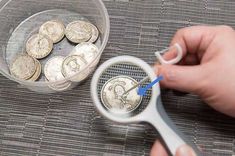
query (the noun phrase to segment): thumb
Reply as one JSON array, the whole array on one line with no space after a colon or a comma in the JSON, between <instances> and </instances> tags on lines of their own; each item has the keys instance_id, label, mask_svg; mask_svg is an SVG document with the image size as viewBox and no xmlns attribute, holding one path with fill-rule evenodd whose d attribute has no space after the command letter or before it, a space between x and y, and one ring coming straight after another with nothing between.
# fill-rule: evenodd
<instances>
[{"instance_id":1,"label":"thumb","mask_svg":"<svg viewBox=\"0 0 235 156\"><path fill-rule=\"evenodd\" d=\"M155 67L157 75L162 75L164 79L161 81L161 85L164 87L168 88L173 89L184 92L197 93L198 93L201 88L203 84L203 75L204 68L203 68L200 66L187 66L169 65L162 65L164 66L159 66Z\"/></svg>"},{"instance_id":2,"label":"thumb","mask_svg":"<svg viewBox=\"0 0 235 156\"><path fill-rule=\"evenodd\" d=\"M195 152L192 150L192 148L186 145L185 145L181 146L181 147L177 149L176 154L176 156L196 156Z\"/></svg>"}]
</instances>

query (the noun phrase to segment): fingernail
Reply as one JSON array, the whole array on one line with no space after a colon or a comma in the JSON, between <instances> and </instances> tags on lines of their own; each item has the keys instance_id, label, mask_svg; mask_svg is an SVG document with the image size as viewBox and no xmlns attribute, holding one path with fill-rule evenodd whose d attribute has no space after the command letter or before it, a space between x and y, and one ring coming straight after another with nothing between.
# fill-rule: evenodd
<instances>
[{"instance_id":1,"label":"fingernail","mask_svg":"<svg viewBox=\"0 0 235 156\"><path fill-rule=\"evenodd\" d=\"M173 70L169 68L167 68L161 65L157 65L157 63L154 67L155 74L158 76L162 74L163 74L168 81L174 81L175 80L177 76L176 75L176 71Z\"/></svg>"},{"instance_id":2,"label":"fingernail","mask_svg":"<svg viewBox=\"0 0 235 156\"><path fill-rule=\"evenodd\" d=\"M168 69L166 72L166 76L169 81L172 81L176 79L176 72L171 69Z\"/></svg>"},{"instance_id":3,"label":"fingernail","mask_svg":"<svg viewBox=\"0 0 235 156\"><path fill-rule=\"evenodd\" d=\"M153 68L156 75L160 74L159 73L159 66L157 65L156 64Z\"/></svg>"},{"instance_id":4,"label":"fingernail","mask_svg":"<svg viewBox=\"0 0 235 156\"><path fill-rule=\"evenodd\" d=\"M176 153L176 156L196 156L195 152L192 150L192 148L186 145L184 145L178 149Z\"/></svg>"}]
</instances>

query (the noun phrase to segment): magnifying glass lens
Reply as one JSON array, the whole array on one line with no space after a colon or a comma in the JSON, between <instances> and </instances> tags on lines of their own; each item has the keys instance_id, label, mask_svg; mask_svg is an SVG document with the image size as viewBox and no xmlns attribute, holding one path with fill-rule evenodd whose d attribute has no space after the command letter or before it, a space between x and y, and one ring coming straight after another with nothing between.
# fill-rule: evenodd
<instances>
[{"instance_id":1,"label":"magnifying glass lens","mask_svg":"<svg viewBox=\"0 0 235 156\"><path fill-rule=\"evenodd\" d=\"M140 81L147 76L147 74L144 70L137 66L128 62L121 62L116 64L115 64L106 68L101 75L99 80L98 87L98 92L100 99L101 102L107 111L113 114L121 117L128 116L128 117L136 115L140 113L147 105L151 96L151 90L148 91L147 95L143 97L138 95L138 87L132 90L126 94L124 93L134 86ZM148 81L146 81L143 85L147 85Z\"/></svg>"}]
</instances>

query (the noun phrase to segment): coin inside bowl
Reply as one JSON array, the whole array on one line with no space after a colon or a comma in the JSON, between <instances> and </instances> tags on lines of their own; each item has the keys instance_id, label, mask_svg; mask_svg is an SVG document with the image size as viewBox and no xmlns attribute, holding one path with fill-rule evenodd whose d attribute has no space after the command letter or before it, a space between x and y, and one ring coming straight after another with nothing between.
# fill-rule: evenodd
<instances>
[{"instance_id":1,"label":"coin inside bowl","mask_svg":"<svg viewBox=\"0 0 235 156\"><path fill-rule=\"evenodd\" d=\"M89 21L81 15L77 13L65 10L59 10L51 10L42 12L35 15L27 19L18 26L12 34L7 45L6 51L6 55L7 63L10 65L12 61L19 53L19 52L23 54L27 51L29 51L26 45L28 45L27 42L33 36L35 36L35 34L44 23L53 19L58 19L64 23L64 25L67 25L75 21L81 20L90 22ZM62 38L64 39L60 42L54 45L54 47L50 53L49 57L47 57L42 60L40 60L41 63L43 68L48 60L56 56L63 56L65 57L69 55L73 50L73 49L76 45L68 40L67 38ZM95 44L99 49L101 46L101 38L97 38L99 39L95 42ZM45 77L43 75L39 81L44 81ZM43 58L39 56L38 56L38 58Z\"/></svg>"},{"instance_id":2,"label":"coin inside bowl","mask_svg":"<svg viewBox=\"0 0 235 156\"><path fill-rule=\"evenodd\" d=\"M85 75L89 75L95 68L98 63L107 41L109 33L109 20L107 12L102 2L99 0L94 2L98 4L101 4L98 8L93 10L94 11L81 9L76 11L68 9L62 9L44 10L40 12L36 12L35 14L29 14L30 16L22 20L15 28L11 28L10 33L9 39L2 48L4 52L0 62L2 64L1 73L8 78L19 83L24 87L24 86L34 91L39 92L46 93L55 91L51 91L52 87L48 87L49 85L52 86L51 82L45 81L46 78L43 70L40 78L37 71L37 77L38 77L37 82L29 81L16 77L9 72L9 67L15 59L21 55L27 54L34 57L40 61L41 68L44 69L46 62L52 58L58 56L62 56L66 57L70 55L73 50L77 45L65 37L61 35L55 36L50 35L51 30L47 29L48 25L52 24L56 24L58 25L57 21L61 22L61 29L63 24L65 30L66 26L75 21L83 21L94 25L91 30L94 36L88 40L89 42L93 42L97 49L94 57L92 54L92 60L87 61L89 62L87 68L80 72L85 72ZM53 48L46 51L45 56L37 56L32 52L32 48L27 48L27 41L29 41L32 36L38 35L45 35L53 41ZM68 78L60 82L64 82L69 81L72 79L68 77ZM103 20L103 16L97 16L98 12L101 11L101 15L105 15ZM75 85L81 82L73 82L72 87L77 86ZM99 33L100 31L100 36L97 37L97 29ZM89 12L92 14L84 14L84 12ZM90 12L95 12L94 10L99 11L93 14ZM83 0L81 4L87 3ZM89 1L88 3L93 3L93 1ZM70 3L70 1L66 1L66 3ZM60 83L57 80L56 84ZM35 40L35 44L37 44L36 39ZM34 45L32 43L31 47ZM37 78L32 79L33 80Z\"/></svg>"}]
</instances>

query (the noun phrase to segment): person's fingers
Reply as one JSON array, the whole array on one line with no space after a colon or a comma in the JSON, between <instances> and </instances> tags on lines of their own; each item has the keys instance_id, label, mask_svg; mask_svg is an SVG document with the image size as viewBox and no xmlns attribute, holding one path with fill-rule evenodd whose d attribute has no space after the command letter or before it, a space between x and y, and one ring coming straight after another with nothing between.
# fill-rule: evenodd
<instances>
[{"instance_id":1,"label":"person's fingers","mask_svg":"<svg viewBox=\"0 0 235 156\"><path fill-rule=\"evenodd\" d=\"M197 55L196 54L188 53L187 53L178 64L183 65L196 65L200 63L200 60L199 60ZM175 50L171 51L169 51L163 55L163 58L167 61L169 61L177 57L177 51Z\"/></svg>"},{"instance_id":2,"label":"person's fingers","mask_svg":"<svg viewBox=\"0 0 235 156\"><path fill-rule=\"evenodd\" d=\"M173 48L168 51L164 53L163 58L168 61L173 59L176 58L178 53L176 48Z\"/></svg>"},{"instance_id":3,"label":"person's fingers","mask_svg":"<svg viewBox=\"0 0 235 156\"><path fill-rule=\"evenodd\" d=\"M172 46L177 43L180 45L183 51L183 57L185 57L188 53L190 54L194 54L200 61L203 55L203 54L208 48L213 39L216 34L216 27L212 26L191 26L193 27L189 27L183 28L177 31L172 40L170 45ZM163 57L166 60L170 60L176 57L177 53L174 49L173 49L164 54Z\"/></svg>"},{"instance_id":4,"label":"person's fingers","mask_svg":"<svg viewBox=\"0 0 235 156\"><path fill-rule=\"evenodd\" d=\"M213 39L216 34L216 27L212 26L192 26L194 27L189 27L183 28L177 31L172 40L170 45L172 46L177 43L180 45L183 51L183 57L185 57L188 55L192 54L200 61L203 56L204 53L208 48L213 40ZM170 60L174 59L177 55L177 50L176 48L172 48L164 54L163 57L166 60ZM187 64L195 64L193 63L187 62Z\"/></svg>"},{"instance_id":5,"label":"person's fingers","mask_svg":"<svg viewBox=\"0 0 235 156\"><path fill-rule=\"evenodd\" d=\"M176 156L196 156L195 152L192 150L192 148L186 145L185 145L181 146L181 147L177 149L176 154Z\"/></svg>"},{"instance_id":6,"label":"person's fingers","mask_svg":"<svg viewBox=\"0 0 235 156\"><path fill-rule=\"evenodd\" d=\"M182 65L199 65L200 63L200 62L195 54L188 54L177 64Z\"/></svg>"},{"instance_id":7,"label":"person's fingers","mask_svg":"<svg viewBox=\"0 0 235 156\"><path fill-rule=\"evenodd\" d=\"M157 140L154 144L151 150L150 155L151 156L168 156L168 155L165 149L161 143L159 143L161 142ZM182 145L184 146L179 147L176 152L176 156L196 156L195 152L193 150L190 146L186 145Z\"/></svg>"},{"instance_id":8,"label":"person's fingers","mask_svg":"<svg viewBox=\"0 0 235 156\"><path fill-rule=\"evenodd\" d=\"M199 61L201 61L204 55L207 51L207 50L211 48L214 49L213 41L215 40L216 36L223 34L224 34L228 39L229 35L234 35L235 31L231 27L225 26L191 26L193 27L189 27L183 28L178 30L172 39L170 46L171 45L172 46L177 43L180 45L183 51L183 57L184 57L189 54L193 54L197 57ZM175 50L171 50L164 54L163 58L166 60L169 60L174 59L177 53ZM220 47L223 42L219 44L220 42L217 41L217 50L219 45ZM219 38L216 39L218 40ZM213 49L212 52L214 51Z\"/></svg>"},{"instance_id":9,"label":"person's fingers","mask_svg":"<svg viewBox=\"0 0 235 156\"><path fill-rule=\"evenodd\" d=\"M154 144L150 153L150 156L168 156L167 152L166 151L160 142L161 141L156 141Z\"/></svg>"},{"instance_id":10,"label":"person's fingers","mask_svg":"<svg viewBox=\"0 0 235 156\"><path fill-rule=\"evenodd\" d=\"M157 69L156 73L163 76L163 80L160 82L163 87L166 88L173 89L184 92L197 93L199 93L200 89L203 87L204 83L204 72L205 68L201 66L187 66L169 65L166 65L162 66L158 66L154 68Z\"/></svg>"},{"instance_id":11,"label":"person's fingers","mask_svg":"<svg viewBox=\"0 0 235 156\"><path fill-rule=\"evenodd\" d=\"M182 48L184 55L185 56L187 52L190 53L195 54L197 53L199 57L199 59L208 48L213 40L213 39L216 34L216 27L212 26L191 26L193 27L189 27L183 28L177 31L171 42L171 45L173 45L176 43L178 43Z\"/></svg>"}]
</instances>

